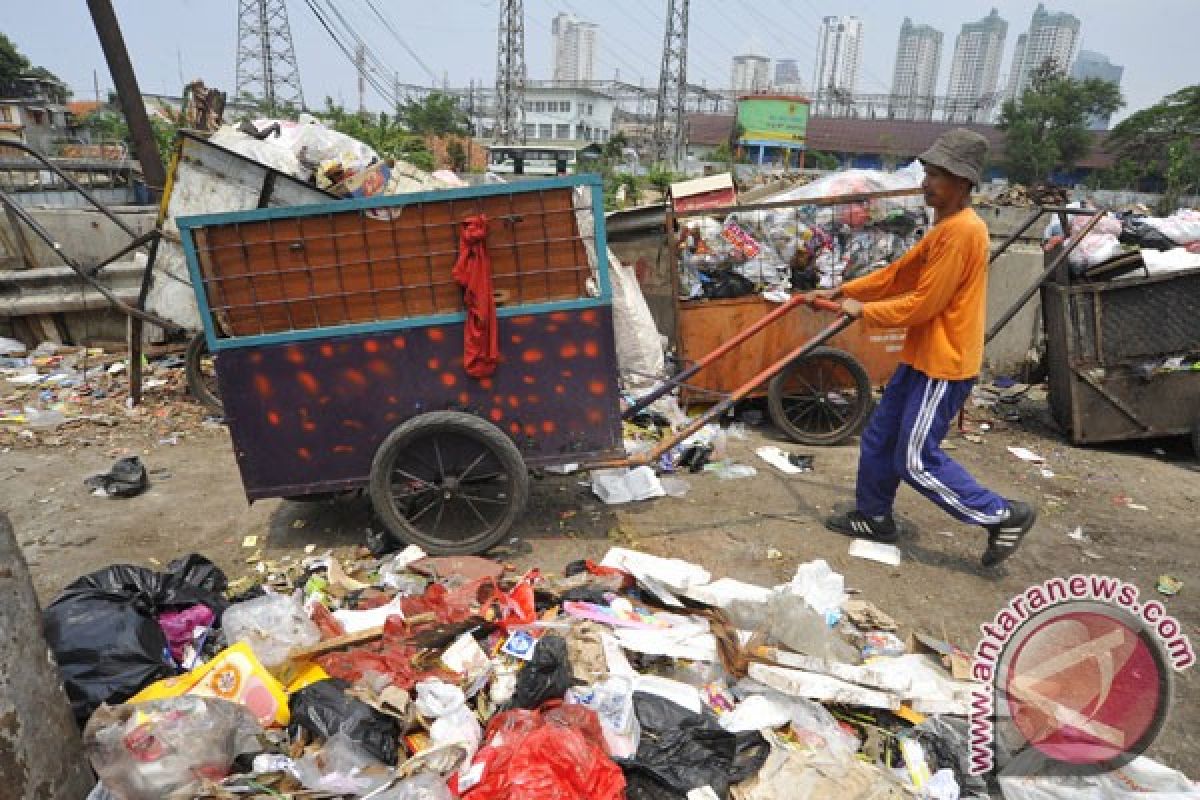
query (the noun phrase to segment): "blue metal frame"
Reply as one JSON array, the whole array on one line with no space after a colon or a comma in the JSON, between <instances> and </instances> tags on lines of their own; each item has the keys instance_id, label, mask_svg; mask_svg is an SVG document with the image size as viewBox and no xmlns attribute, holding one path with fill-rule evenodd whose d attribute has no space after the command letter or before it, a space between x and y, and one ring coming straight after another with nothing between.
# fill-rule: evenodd
<instances>
[{"instance_id":1,"label":"blue metal frame","mask_svg":"<svg viewBox=\"0 0 1200 800\"><path fill-rule=\"evenodd\" d=\"M334 202L181 217L176 220L209 349L214 352L224 349L267 345L322 338L381 332L462 322L466 317L465 312L420 316L381 321L321 327L276 333L230 337L217 337L196 253L192 229L213 225L296 218L324 214L398 207L424 202L445 201L587 186L591 187L591 197L599 297L511 306L496 309L498 318L611 305L612 293L608 262L602 177L587 174L566 177L379 197L342 200Z\"/></svg>"}]
</instances>

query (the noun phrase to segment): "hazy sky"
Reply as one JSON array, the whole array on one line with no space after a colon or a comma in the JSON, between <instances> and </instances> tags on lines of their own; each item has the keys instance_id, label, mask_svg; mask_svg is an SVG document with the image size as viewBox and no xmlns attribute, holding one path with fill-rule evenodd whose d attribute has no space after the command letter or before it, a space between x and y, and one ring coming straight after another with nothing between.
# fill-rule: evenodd
<instances>
[{"instance_id":1,"label":"hazy sky","mask_svg":"<svg viewBox=\"0 0 1200 800\"><path fill-rule=\"evenodd\" d=\"M711 86L728 85L732 56L746 52L798 59L804 84L811 85L819 20L823 14L857 14L864 22L864 39L858 91L886 92L890 86L899 29L905 15L945 33L938 91L944 93L956 36L962 23L984 17L994 5L1009 24L1000 83L1006 80L1017 35L1027 29L1036 0L692 0L690 7L689 80ZM1129 104L1118 118L1200 79L1200 0L1047 0L1049 11L1069 11L1081 19L1081 47L1103 53L1126 69L1121 87ZM143 91L178 95L183 83L195 77L233 93L237 22L236 0L113 0ZM600 24L596 76L657 86L666 0L526 0L526 60L531 78L551 78L550 19L561 10ZM471 80L494 83L498 0L372 0L399 35L438 79L463 87ZM102 97L111 83L84 0L0 0L0 27L34 63L44 65L66 80L80 100L93 97L93 71L98 75ZM352 108L357 102L355 71L325 32L304 0L287 0L306 101L319 107L327 95ZM381 23L364 0L332 0L390 70L407 83L429 84L429 75ZM385 103L368 89L367 107L381 110Z\"/></svg>"}]
</instances>

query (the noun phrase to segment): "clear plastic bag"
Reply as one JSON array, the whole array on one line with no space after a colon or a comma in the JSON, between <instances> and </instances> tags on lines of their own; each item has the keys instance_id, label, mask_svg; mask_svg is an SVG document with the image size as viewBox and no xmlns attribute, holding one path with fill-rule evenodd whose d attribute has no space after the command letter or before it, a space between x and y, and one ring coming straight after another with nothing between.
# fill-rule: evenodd
<instances>
[{"instance_id":1,"label":"clear plastic bag","mask_svg":"<svg viewBox=\"0 0 1200 800\"><path fill-rule=\"evenodd\" d=\"M256 738L262 731L254 717L241 705L220 699L189 696L142 703L100 707L89 720L83 734L84 745L91 764L106 787L121 800L158 800L200 778L219 780L227 775L232 762L239 754L255 752L259 749Z\"/></svg>"},{"instance_id":2,"label":"clear plastic bag","mask_svg":"<svg viewBox=\"0 0 1200 800\"><path fill-rule=\"evenodd\" d=\"M373 758L346 734L338 733L329 738L321 749L305 756L294 763L292 773L307 789L338 794L363 795L381 787L392 779L392 771Z\"/></svg>"},{"instance_id":3,"label":"clear plastic bag","mask_svg":"<svg viewBox=\"0 0 1200 800\"><path fill-rule=\"evenodd\" d=\"M246 640L261 664L269 670L276 669L287 662L291 650L316 644L321 639L319 629L303 611L302 594L294 596L270 594L230 606L222 616L222 627L229 645Z\"/></svg>"},{"instance_id":4,"label":"clear plastic bag","mask_svg":"<svg viewBox=\"0 0 1200 800\"><path fill-rule=\"evenodd\" d=\"M392 787L372 796L371 800L454 800L454 796L441 776L433 773L425 772L404 780Z\"/></svg>"}]
</instances>

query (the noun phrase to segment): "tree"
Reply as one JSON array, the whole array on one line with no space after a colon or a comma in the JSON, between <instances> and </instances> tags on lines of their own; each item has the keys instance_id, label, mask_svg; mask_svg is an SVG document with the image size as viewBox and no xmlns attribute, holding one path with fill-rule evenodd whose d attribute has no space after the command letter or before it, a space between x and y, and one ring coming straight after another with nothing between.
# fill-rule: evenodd
<instances>
[{"instance_id":1,"label":"tree","mask_svg":"<svg viewBox=\"0 0 1200 800\"><path fill-rule=\"evenodd\" d=\"M124 143L128 149L132 150L132 141L126 120L121 112L102 107L88 114L82 121L82 125L92 133L94 139L101 143L110 142ZM167 119L157 114L151 114L149 118L157 148L164 163L169 165L176 135L181 125L179 119Z\"/></svg>"},{"instance_id":2,"label":"tree","mask_svg":"<svg viewBox=\"0 0 1200 800\"><path fill-rule=\"evenodd\" d=\"M1152 180L1164 186L1163 206L1172 211L1180 196L1195 191L1200 184L1200 154L1195 145L1200 133L1200 83L1177 91L1151 107L1138 111L1117 125L1110 133L1104 148L1118 159L1118 165L1125 163L1133 165L1134 180Z\"/></svg>"},{"instance_id":3,"label":"tree","mask_svg":"<svg viewBox=\"0 0 1200 800\"><path fill-rule=\"evenodd\" d=\"M441 135L452 134L466 134L469 121L466 113L459 108L457 97L439 92L432 92L423 101L408 100L397 109L399 119L412 133Z\"/></svg>"},{"instance_id":4,"label":"tree","mask_svg":"<svg viewBox=\"0 0 1200 800\"><path fill-rule=\"evenodd\" d=\"M1016 102L1011 100L1004 103L998 127L1005 132L1005 164L1009 178L1015 182L1030 183L1047 180L1056 169L1070 170L1090 150L1092 139L1086 128L1087 116L1111 114L1125 104L1116 84L1094 78L1078 81L1065 76L1053 60L1049 59L1034 72L1030 85Z\"/></svg>"},{"instance_id":5,"label":"tree","mask_svg":"<svg viewBox=\"0 0 1200 800\"><path fill-rule=\"evenodd\" d=\"M4 34L0 32L0 86L6 86L12 83L31 67L27 58L18 51L14 43Z\"/></svg>"},{"instance_id":6,"label":"tree","mask_svg":"<svg viewBox=\"0 0 1200 800\"><path fill-rule=\"evenodd\" d=\"M618 163L622 160L624 151L629 145L628 138L624 132L618 132L611 135L607 142L603 145L602 157L613 164Z\"/></svg>"},{"instance_id":7,"label":"tree","mask_svg":"<svg viewBox=\"0 0 1200 800\"><path fill-rule=\"evenodd\" d=\"M468 155L464 146L460 140L456 139L451 139L447 145L447 156L451 163L452 169L456 172L463 172L469 167L469 160Z\"/></svg>"},{"instance_id":8,"label":"tree","mask_svg":"<svg viewBox=\"0 0 1200 800\"><path fill-rule=\"evenodd\" d=\"M831 154L820 151L808 151L805 156L805 163L808 168L822 170L827 170L831 171L839 169L840 163L837 157Z\"/></svg>"}]
</instances>

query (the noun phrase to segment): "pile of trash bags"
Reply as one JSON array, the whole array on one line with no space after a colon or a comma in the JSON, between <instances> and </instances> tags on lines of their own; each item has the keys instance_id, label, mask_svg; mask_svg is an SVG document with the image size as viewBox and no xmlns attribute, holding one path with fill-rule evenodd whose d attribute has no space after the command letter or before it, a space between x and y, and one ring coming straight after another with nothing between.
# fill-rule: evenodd
<instances>
[{"instance_id":1,"label":"pile of trash bags","mask_svg":"<svg viewBox=\"0 0 1200 800\"><path fill-rule=\"evenodd\" d=\"M1200 210L1181 209L1164 218L1131 211L1121 213L1099 212L1101 217L1067 257L1072 277L1087 280L1110 280L1128 277L1144 277L1200 268ZM1068 239L1056 217L1047 226L1043 234L1046 251L1054 249ZM1091 222L1091 215L1071 215L1068 225L1069 237L1076 237ZM1071 202L1069 208L1091 207Z\"/></svg>"},{"instance_id":2,"label":"pile of trash bags","mask_svg":"<svg viewBox=\"0 0 1200 800\"><path fill-rule=\"evenodd\" d=\"M384 160L367 144L326 126L310 114L302 113L296 121L264 119L222 126L210 138L211 142L342 197L365 197L449 188L465 185L453 172L441 171L431 174L399 159Z\"/></svg>"},{"instance_id":3,"label":"pile of trash bags","mask_svg":"<svg viewBox=\"0 0 1200 800\"><path fill-rule=\"evenodd\" d=\"M697 564L614 547L600 561L578 560L556 576L533 569L517 575L505 564L474 556L436 558L412 547L380 557L317 555L262 563L261 584L242 579L231 585L210 561L192 554L159 572L128 565L111 566L74 581L44 612L47 634L81 726L88 757L99 779L91 800L308 796L386 800L540 800L857 798L986 797L985 783L968 773L966 720L972 687L961 650L922 635L903 642L887 613L847 593L843 577L821 560L799 565L790 582L770 588L714 576ZM1168 783L1183 777L1143 758L1137 767ZM1027 779L1015 777L1010 798L1035 798Z\"/></svg>"},{"instance_id":4,"label":"pile of trash bags","mask_svg":"<svg viewBox=\"0 0 1200 800\"><path fill-rule=\"evenodd\" d=\"M921 196L874 199L828 205L806 205L802 201L920 187L924 172L918 161L894 173L855 169L835 173L803 186L761 200L765 203L795 202L795 206L734 212L721 219L706 215L680 219L679 243L682 296L687 299L740 297L760 291L775 292L830 288L892 262L913 246L929 225Z\"/></svg>"}]
</instances>

